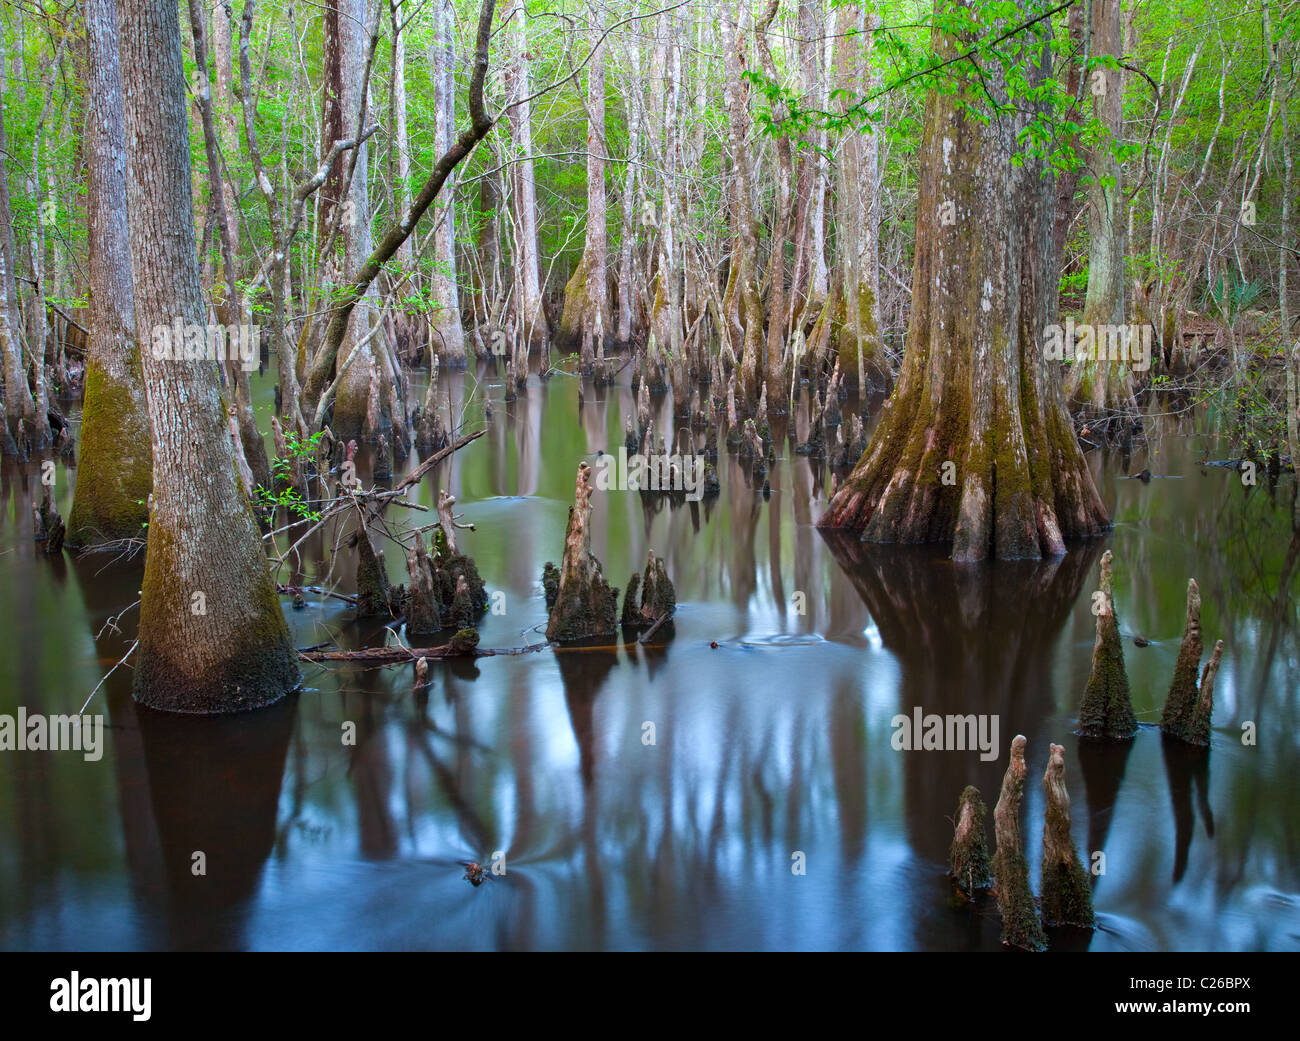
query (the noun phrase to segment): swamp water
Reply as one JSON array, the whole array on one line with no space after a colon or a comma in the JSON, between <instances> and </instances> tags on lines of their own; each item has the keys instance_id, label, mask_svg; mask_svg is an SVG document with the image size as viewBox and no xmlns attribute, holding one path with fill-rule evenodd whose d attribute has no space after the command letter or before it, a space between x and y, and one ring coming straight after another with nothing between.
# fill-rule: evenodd
<instances>
[{"instance_id":1,"label":"swamp water","mask_svg":"<svg viewBox=\"0 0 1300 1041\"><path fill-rule=\"evenodd\" d=\"M1091 937L1054 934L1054 946L1111 950L1300 949L1300 652L1295 601L1300 540L1290 519L1294 479L1247 489L1231 469L1201 465L1228 453L1203 413L1154 421L1132 458L1089 456L1115 530L1048 563L955 567L940 548L876 547L825 537L812 526L826 503L829 478L781 442L766 498L723 446L719 498L696 503L615 490L595 494L593 550L620 589L652 550L665 560L679 599L672 639L430 664L430 687L413 694L413 668L303 664L303 692L256 714L216 719L171 718L133 705L128 661L99 690L87 711L106 715L102 759L71 752L0 752L0 949L998 949L997 908L956 906L945 872L954 811L964 784L978 785L992 813L1012 736L1027 735L1026 852L1036 890L1049 741L1064 744L1077 847L1106 854L1094 891L1100 926ZM507 404L498 377L444 377L454 411L476 430L491 398L488 432L411 492L425 506L446 486L477 531L457 533L504 612L481 619L481 647L518 647L544 640L543 563L560 559L577 461L617 449L635 402L626 387L580 398L577 380L559 375ZM74 713L134 638L134 612L101 634L106 621L136 600L144 563L35 556L30 501L39 491L40 467L4 465L0 497L0 713ZM1095 639L1091 597L1104 549L1116 556L1116 601L1140 734L1128 747L1084 746L1072 733ZM1224 639L1209 757L1166 743L1155 727L1177 655L1189 576L1200 582L1206 650ZM896 751L893 717L923 713L997 716L997 759L972 751ZM309 594L306 610L287 612L297 645L382 643L382 622L354 622L347 603ZM318 541L291 582L317 582L332 545ZM77 471L58 469L57 507L68 516ZM270 384L258 380L259 426L269 427ZM341 552L333 573L348 592L355 564ZM392 509L392 521L428 525L434 514ZM405 582L403 555L389 544L392 580ZM463 878L469 860L488 869L480 887ZM1244 722L1256 724L1257 744L1242 744ZM1126 479L1146 467L1161 479Z\"/></svg>"}]
</instances>

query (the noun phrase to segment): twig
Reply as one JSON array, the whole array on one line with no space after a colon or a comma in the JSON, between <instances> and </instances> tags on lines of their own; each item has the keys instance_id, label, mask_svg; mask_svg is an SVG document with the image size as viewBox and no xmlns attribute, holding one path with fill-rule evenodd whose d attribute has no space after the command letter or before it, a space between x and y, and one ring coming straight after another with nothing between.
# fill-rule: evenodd
<instances>
[{"instance_id":1,"label":"twig","mask_svg":"<svg viewBox=\"0 0 1300 1041\"><path fill-rule=\"evenodd\" d=\"M397 493L418 483L429 469L442 460L486 433L486 428L463 437L434 453L427 459L422 462L392 490Z\"/></svg>"},{"instance_id":2,"label":"twig","mask_svg":"<svg viewBox=\"0 0 1300 1041\"><path fill-rule=\"evenodd\" d=\"M93 698L95 694L114 671L126 661L137 647L139 642L137 638L132 644L126 653L101 679L92 690L83 704L79 713L82 714Z\"/></svg>"},{"instance_id":3,"label":"twig","mask_svg":"<svg viewBox=\"0 0 1300 1041\"><path fill-rule=\"evenodd\" d=\"M638 639L638 643L642 645L646 644L657 632L671 616L673 612L666 612L657 619L651 627Z\"/></svg>"}]
</instances>

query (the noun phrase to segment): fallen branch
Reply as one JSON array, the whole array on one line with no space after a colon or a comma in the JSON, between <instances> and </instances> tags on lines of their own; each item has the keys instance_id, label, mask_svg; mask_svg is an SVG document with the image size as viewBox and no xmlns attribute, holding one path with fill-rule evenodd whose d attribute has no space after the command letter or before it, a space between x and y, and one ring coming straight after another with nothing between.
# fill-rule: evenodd
<instances>
[{"instance_id":1,"label":"fallen branch","mask_svg":"<svg viewBox=\"0 0 1300 1041\"><path fill-rule=\"evenodd\" d=\"M358 598L350 595L336 592L317 586L295 586L277 583L277 592L281 594L292 594L296 592L309 592L319 595L338 599L355 606Z\"/></svg>"},{"instance_id":2,"label":"fallen branch","mask_svg":"<svg viewBox=\"0 0 1300 1041\"><path fill-rule=\"evenodd\" d=\"M654 623L639 639L637 642L643 645L649 642L649 641L668 620L672 616L672 612L664 612Z\"/></svg>"},{"instance_id":3,"label":"fallen branch","mask_svg":"<svg viewBox=\"0 0 1300 1041\"><path fill-rule=\"evenodd\" d=\"M138 646L139 641L135 640L132 644L123 657L108 670L92 690L83 704L79 714L84 713L90 702L98 691L117 668L124 664Z\"/></svg>"},{"instance_id":4,"label":"fallen branch","mask_svg":"<svg viewBox=\"0 0 1300 1041\"><path fill-rule=\"evenodd\" d=\"M405 489L418 483L427 472L439 462L483 435L487 429L483 429L463 437L434 453L427 459L422 462L393 489L393 493L399 493Z\"/></svg>"},{"instance_id":5,"label":"fallen branch","mask_svg":"<svg viewBox=\"0 0 1300 1041\"><path fill-rule=\"evenodd\" d=\"M335 661L365 662L375 664L405 664L421 659L442 659L460 657L479 657L513 655L538 652L553 646L549 641L515 648L490 648L454 649L452 643L430 648L412 648L393 646L331 651L321 650L299 650L300 659L312 662Z\"/></svg>"}]
</instances>

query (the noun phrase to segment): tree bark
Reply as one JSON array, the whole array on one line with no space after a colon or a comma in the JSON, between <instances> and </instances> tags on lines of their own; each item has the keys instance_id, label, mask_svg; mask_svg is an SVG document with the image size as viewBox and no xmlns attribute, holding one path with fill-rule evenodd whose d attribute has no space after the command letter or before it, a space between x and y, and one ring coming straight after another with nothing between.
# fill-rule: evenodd
<instances>
[{"instance_id":1,"label":"tree bark","mask_svg":"<svg viewBox=\"0 0 1300 1041\"><path fill-rule=\"evenodd\" d=\"M836 161L835 208L837 267L819 329L813 330L812 345L829 344L844 376L864 388L870 376L884 377L887 373L880 341L878 145L874 126L843 128ZM837 10L834 68L835 88L849 93L836 103L842 114L848 107L851 95L863 91L869 96L878 84L872 68L873 37L869 31L877 22L877 15L848 5Z\"/></svg>"},{"instance_id":2,"label":"tree bark","mask_svg":"<svg viewBox=\"0 0 1300 1041\"><path fill-rule=\"evenodd\" d=\"M238 711L270 704L299 685L295 655L252 511L234 476L233 452L215 368L210 363L161 359L151 350L141 351L153 445L153 496L141 602L135 698L151 707L178 712L206 714ZM128 191L137 334L141 342L175 320L203 324L204 310L197 261L180 34L176 6L166 0L122 0L119 26L129 164Z\"/></svg>"},{"instance_id":3,"label":"tree bark","mask_svg":"<svg viewBox=\"0 0 1300 1041\"><path fill-rule=\"evenodd\" d=\"M7 173L4 164L0 162L0 308L4 313L0 318L0 352L3 356L6 418L10 432L16 439L20 422L30 430L35 420L35 408L23 360L21 315L16 276L16 253ZM3 21L0 21L0 85L6 84L4 33ZM0 106L0 155L9 156L3 110ZM19 444L19 451L26 450Z\"/></svg>"},{"instance_id":4,"label":"tree bark","mask_svg":"<svg viewBox=\"0 0 1300 1041\"><path fill-rule=\"evenodd\" d=\"M74 500L68 521L66 543L75 549L144 535L152 477L152 448L140 350L136 340L127 203L127 161L115 0L87 0L85 19L87 47L86 78L86 155L88 170L88 261L90 280L90 340L87 354L80 455Z\"/></svg>"},{"instance_id":5,"label":"tree bark","mask_svg":"<svg viewBox=\"0 0 1300 1041\"><path fill-rule=\"evenodd\" d=\"M983 86L963 68L957 94L931 91L926 101L919 190L915 268L908 342L900 379L861 461L833 498L819 525L861 531L866 540L884 542L951 541L954 560L1029 559L1065 553L1065 537L1100 534L1108 518L1073 432L1062 394L1042 360L1040 339L1055 316L1057 289L1053 247L1054 188L1034 159L1013 166L1018 132L1028 117L1022 112L984 121L972 118L962 106L979 104ZM1032 87L1050 74L1050 59L1041 35L1030 31L1019 35ZM933 49L944 58L958 54L960 43L936 28ZM1006 94L1002 74L990 69L983 74L992 92Z\"/></svg>"},{"instance_id":6,"label":"tree bark","mask_svg":"<svg viewBox=\"0 0 1300 1041\"><path fill-rule=\"evenodd\" d=\"M729 194L732 212L733 244L729 282L724 300L724 320L732 326L730 341L741 346L739 361L739 389L743 396L746 415L756 406L760 391L763 318L756 268L758 251L756 222L754 218L749 134L751 123L749 108L750 87L747 77L747 3L740 3L738 20L729 9L722 13L722 40L725 59L724 103L728 111L727 140L733 183Z\"/></svg>"},{"instance_id":7,"label":"tree bark","mask_svg":"<svg viewBox=\"0 0 1300 1041\"><path fill-rule=\"evenodd\" d=\"M1110 149L1110 141L1105 141L1092 151L1088 194L1089 244L1088 284L1081 322L1094 330L1092 357L1075 357L1067 382L1067 399L1083 407L1087 416L1109 418L1113 413L1136 411L1132 370L1125 360L1106 357L1105 338L1098 335L1101 326L1116 328L1125 325L1125 215L1121 169ZM1123 88L1119 69L1098 67L1088 76L1094 111L1109 136L1119 139L1123 129ZM1095 56L1122 57L1120 0L1092 0L1091 53Z\"/></svg>"},{"instance_id":8,"label":"tree bark","mask_svg":"<svg viewBox=\"0 0 1300 1041\"><path fill-rule=\"evenodd\" d=\"M368 336L378 321L376 288L371 284L355 304L341 354L347 366L338 373L331 428L338 439L374 442L392 428L393 416L380 386L387 376L387 343L382 330ZM337 28L338 43L329 49L328 84L337 84L339 94L326 96L329 132L324 140L337 140L359 130L354 123L362 109L362 92L368 89L364 76L368 38L366 0L338 0L326 8L335 14L326 24ZM324 190L340 200L343 255L334 282L350 281L373 251L372 224L368 170L368 145L359 142L350 181L345 183L347 164L336 164ZM324 265L338 263L333 256L321 258ZM336 123L331 116L340 113Z\"/></svg>"},{"instance_id":9,"label":"tree bark","mask_svg":"<svg viewBox=\"0 0 1300 1041\"><path fill-rule=\"evenodd\" d=\"M791 243L791 227L794 196L792 150L789 135L782 133L776 137L777 175L775 206L776 216L770 247L768 305L766 385L768 408L772 411L784 411L787 395L786 372L787 286L786 252ZM777 82L778 74L767 38L767 32L779 10L780 0L769 0L761 20L756 27L755 36L764 71L770 81ZM780 105L774 116L779 120L785 119L784 105Z\"/></svg>"},{"instance_id":10,"label":"tree bark","mask_svg":"<svg viewBox=\"0 0 1300 1041\"><path fill-rule=\"evenodd\" d=\"M459 368L466 364L466 347L460 307L455 241L454 172L448 178L442 194L445 203L439 206L435 217L433 294L437 307L431 318L432 343L431 355L436 351L445 367ZM454 11L450 0L434 0L435 31L431 46L431 73L434 79L435 135L434 155L442 155L451 149L455 140L455 52Z\"/></svg>"},{"instance_id":11,"label":"tree bark","mask_svg":"<svg viewBox=\"0 0 1300 1041\"><path fill-rule=\"evenodd\" d=\"M352 311L382 270L383 266L406 240L445 185L453 170L492 128L494 123L484 110L483 87L488 61L488 51L495 0L481 0L474 63L469 92L470 124L451 147L439 157L432 171L406 213L388 229L366 261L351 277L342 298L333 310L320 348L311 362L311 369L303 388L303 404L313 413L327 387L346 333Z\"/></svg>"},{"instance_id":12,"label":"tree bark","mask_svg":"<svg viewBox=\"0 0 1300 1041\"><path fill-rule=\"evenodd\" d=\"M588 31L592 52L588 64L587 100L587 208L583 256L566 289L559 339L570 344L577 342L580 347L582 370L586 373L594 372L595 358L613 329L607 286L608 255L605 156L607 151L605 121L605 48L601 42L605 29L605 6L601 1L587 3L591 25Z\"/></svg>"},{"instance_id":13,"label":"tree bark","mask_svg":"<svg viewBox=\"0 0 1300 1041\"><path fill-rule=\"evenodd\" d=\"M615 633L618 621L617 604L618 589L609 586L603 575L601 563L591 551L591 498L594 487L591 481L591 468L584 462L578 466L575 493L575 505L570 508L563 556L559 571L557 595L550 612L546 634L548 640L571 640Z\"/></svg>"},{"instance_id":14,"label":"tree bark","mask_svg":"<svg viewBox=\"0 0 1300 1041\"><path fill-rule=\"evenodd\" d=\"M529 61L527 53L526 8L521 2L515 2L508 15L511 53L508 80L513 101L507 112L517 161L512 168L514 187L512 212L514 217L516 254L514 259L516 284L515 304L517 309L515 367L517 380L526 379L528 353L546 351L550 338L549 325L542 305L536 195L531 116Z\"/></svg>"},{"instance_id":15,"label":"tree bark","mask_svg":"<svg viewBox=\"0 0 1300 1041\"><path fill-rule=\"evenodd\" d=\"M1042 914L1043 923L1048 926L1067 926L1084 929L1094 928L1095 920L1088 874L1080 860L1071 832L1070 800L1065 782L1064 747L1051 743L1049 763L1043 778L1045 806L1041 868Z\"/></svg>"}]
</instances>

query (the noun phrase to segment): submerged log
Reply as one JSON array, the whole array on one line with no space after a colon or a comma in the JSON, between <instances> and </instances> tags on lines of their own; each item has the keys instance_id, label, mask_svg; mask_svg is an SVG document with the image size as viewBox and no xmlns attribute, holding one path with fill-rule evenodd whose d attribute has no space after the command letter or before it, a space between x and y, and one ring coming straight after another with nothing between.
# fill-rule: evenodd
<instances>
[{"instance_id":1,"label":"submerged log","mask_svg":"<svg viewBox=\"0 0 1300 1041\"><path fill-rule=\"evenodd\" d=\"M665 613L652 623L649 629L644 632L638 639L638 643L643 645L647 644L656 636L659 631L671 619L671 613Z\"/></svg>"},{"instance_id":2,"label":"submerged log","mask_svg":"<svg viewBox=\"0 0 1300 1041\"><path fill-rule=\"evenodd\" d=\"M601 564L590 550L590 528L592 484L590 466L584 462L578 466L574 506L570 508L566 537L555 602L551 609L546 635L549 640L572 640L615 633L618 617L617 588L610 587L604 578Z\"/></svg>"},{"instance_id":3,"label":"submerged log","mask_svg":"<svg viewBox=\"0 0 1300 1041\"><path fill-rule=\"evenodd\" d=\"M1181 740L1186 740L1199 697L1197 681L1203 647L1200 617L1201 603L1198 585L1194 579L1189 579L1188 586L1185 626L1179 653L1160 722L1162 731Z\"/></svg>"},{"instance_id":4,"label":"submerged log","mask_svg":"<svg viewBox=\"0 0 1300 1041\"><path fill-rule=\"evenodd\" d=\"M1079 736L1095 739L1128 740L1136 735L1138 727L1132 707L1113 595L1112 554L1108 551L1103 554L1100 566L1101 576L1099 593L1094 595L1097 624L1091 671L1080 709Z\"/></svg>"},{"instance_id":5,"label":"submerged log","mask_svg":"<svg viewBox=\"0 0 1300 1041\"><path fill-rule=\"evenodd\" d=\"M1064 778L1064 748L1052 743L1050 759L1043 780L1046 801L1043 835L1043 852L1041 866L1042 916L1044 924L1050 926L1070 926L1090 929L1096 927L1087 872L1081 862L1071 834L1070 801Z\"/></svg>"},{"instance_id":6,"label":"submerged log","mask_svg":"<svg viewBox=\"0 0 1300 1041\"><path fill-rule=\"evenodd\" d=\"M1002 919L1001 940L1003 944L1029 951L1046 950L1046 938L1039 920L1029 880L1020 827L1020 817L1026 773L1024 754L1026 738L1019 734L1012 741L1010 761L1003 780L999 799L994 812L996 846L993 867L997 900Z\"/></svg>"},{"instance_id":7,"label":"submerged log","mask_svg":"<svg viewBox=\"0 0 1300 1041\"><path fill-rule=\"evenodd\" d=\"M971 899L978 891L989 888L992 883L986 833L986 808L978 788L969 785L962 791L957 812L953 841L949 853L949 871L958 889L967 899Z\"/></svg>"}]
</instances>

